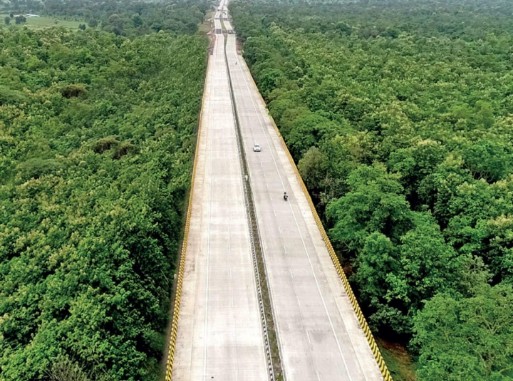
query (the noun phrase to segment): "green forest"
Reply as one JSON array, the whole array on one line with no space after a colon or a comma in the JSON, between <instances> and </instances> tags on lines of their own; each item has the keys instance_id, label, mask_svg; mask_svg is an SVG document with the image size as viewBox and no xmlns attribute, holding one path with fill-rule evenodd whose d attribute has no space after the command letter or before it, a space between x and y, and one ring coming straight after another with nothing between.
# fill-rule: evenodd
<instances>
[{"instance_id":1,"label":"green forest","mask_svg":"<svg viewBox=\"0 0 513 381\"><path fill-rule=\"evenodd\" d=\"M14 25L0 27L0 377L1 381L78 380L160 380L160 363L164 347L174 269L182 230L186 196L190 182L196 131L206 68L208 39L191 26L174 30L143 28L147 23L145 3L139 3L140 14L129 10L119 15L123 19L141 17L140 28L126 34L96 29L70 31L63 28L50 28L37 31ZM181 20L185 23L201 23L205 13L191 13ZM159 22L168 20L164 11Z\"/></svg>"},{"instance_id":2,"label":"green forest","mask_svg":"<svg viewBox=\"0 0 513 381\"><path fill-rule=\"evenodd\" d=\"M417 381L513 380L513 108L513 3L508 0L374 0L325 2L246 0L233 2L230 7L247 62L309 190L373 330L382 341L406 347L414 362ZM0 6L5 14L34 13L83 21L81 29L50 28L36 31L6 20L0 28L0 377L1 381L114 380L159 380L174 270L191 170L207 57L207 39L197 31L211 3L191 0L169 3L129 1L4 0ZM396 381L405 376L391 366Z\"/></svg>"},{"instance_id":3,"label":"green forest","mask_svg":"<svg viewBox=\"0 0 513 381\"><path fill-rule=\"evenodd\" d=\"M181 0L174 2L153 1L149 2L138 0L112 0L108 1L90 0L4 0L0 0L0 9L11 15L30 13L46 16L52 16L63 19L83 21L80 29L95 28L125 36L143 35L149 33L163 31L174 34L194 34L213 2L209 0ZM15 17L5 17L5 24L15 24Z\"/></svg>"},{"instance_id":4,"label":"green forest","mask_svg":"<svg viewBox=\"0 0 513 381\"><path fill-rule=\"evenodd\" d=\"M513 2L504 0L477 1L379 0L331 3L323 2L244 0L229 4L236 29L243 43L244 57L292 154L353 285L374 333L383 340L404 345L414 358L417 381L513 380L513 125ZM397 371L391 369L397 380L404 379Z\"/></svg>"}]
</instances>

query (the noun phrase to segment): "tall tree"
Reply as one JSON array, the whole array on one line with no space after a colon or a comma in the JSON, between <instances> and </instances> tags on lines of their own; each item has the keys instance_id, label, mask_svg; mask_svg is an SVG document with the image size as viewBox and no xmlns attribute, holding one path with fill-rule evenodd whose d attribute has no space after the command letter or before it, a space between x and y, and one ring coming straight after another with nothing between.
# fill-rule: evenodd
<instances>
[{"instance_id":1,"label":"tall tree","mask_svg":"<svg viewBox=\"0 0 513 381\"><path fill-rule=\"evenodd\" d=\"M469 380L484 380L505 381L513 379L513 315L510 308L513 303L513 290L511 285L503 284L492 287L486 284L477 284L473 295L467 298L459 298L443 293L426 302L424 309L414 318L415 337L414 342L420 349L418 365L418 380L425 381L446 380L450 381Z\"/></svg>"}]
</instances>

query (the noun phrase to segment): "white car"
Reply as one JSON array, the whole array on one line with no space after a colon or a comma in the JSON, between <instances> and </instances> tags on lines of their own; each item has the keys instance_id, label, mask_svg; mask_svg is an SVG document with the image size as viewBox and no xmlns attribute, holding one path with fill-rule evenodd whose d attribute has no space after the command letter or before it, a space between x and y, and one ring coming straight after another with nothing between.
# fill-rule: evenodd
<instances>
[{"instance_id":1,"label":"white car","mask_svg":"<svg viewBox=\"0 0 513 381\"><path fill-rule=\"evenodd\" d=\"M260 145L255 143L253 147L253 151L256 152L261 152L261 147Z\"/></svg>"}]
</instances>

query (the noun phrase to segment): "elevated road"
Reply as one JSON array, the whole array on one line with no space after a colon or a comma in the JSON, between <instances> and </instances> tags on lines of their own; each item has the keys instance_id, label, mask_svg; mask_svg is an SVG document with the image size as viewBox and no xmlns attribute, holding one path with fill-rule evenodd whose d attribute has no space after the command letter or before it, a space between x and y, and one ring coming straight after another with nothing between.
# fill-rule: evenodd
<instances>
[{"instance_id":1,"label":"elevated road","mask_svg":"<svg viewBox=\"0 0 513 381\"><path fill-rule=\"evenodd\" d=\"M277 339L275 347L279 350L284 379L289 381L384 380L383 376L341 280L332 261L293 163L283 142L268 113L244 61L236 50L236 38L226 17L226 5L223 0L214 17L215 43L208 69L203 104L188 234L185 250L185 263L178 279L183 279L181 290L181 308L175 310L178 319L176 343L172 337L170 369L167 379L184 380L262 381L270 379L268 349L265 344L259 296L252 256L252 245L243 183L248 180L251 187L259 234L256 238L261 243ZM243 173L237 131L243 144L247 173ZM262 147L262 152L252 152L255 142ZM289 194L288 202L283 199L284 190ZM219 28L227 32L221 35Z\"/></svg>"}]
</instances>

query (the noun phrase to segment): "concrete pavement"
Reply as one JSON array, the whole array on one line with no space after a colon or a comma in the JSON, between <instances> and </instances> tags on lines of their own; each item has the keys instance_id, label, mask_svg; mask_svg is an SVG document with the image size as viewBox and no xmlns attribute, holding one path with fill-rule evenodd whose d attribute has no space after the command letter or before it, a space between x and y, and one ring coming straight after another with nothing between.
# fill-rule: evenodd
<instances>
[{"instance_id":1,"label":"concrete pavement","mask_svg":"<svg viewBox=\"0 0 513 381\"><path fill-rule=\"evenodd\" d=\"M244 61L236 52L235 35L228 35L227 48L228 61L247 160L267 270L285 376L287 380L301 381L324 380L328 381L343 380L382 380L383 378L341 282L337 274L294 169L275 129ZM254 153L251 148L255 142L262 146L262 152ZM284 201L282 195L285 190L289 195L288 201Z\"/></svg>"},{"instance_id":2,"label":"concrete pavement","mask_svg":"<svg viewBox=\"0 0 513 381\"><path fill-rule=\"evenodd\" d=\"M224 36L217 33L213 54L210 58L206 81L196 166L189 235L188 241L175 356L173 364L173 380L183 380L262 381L268 378L252 260L249 231L245 206L241 171L224 54Z\"/></svg>"}]
</instances>

